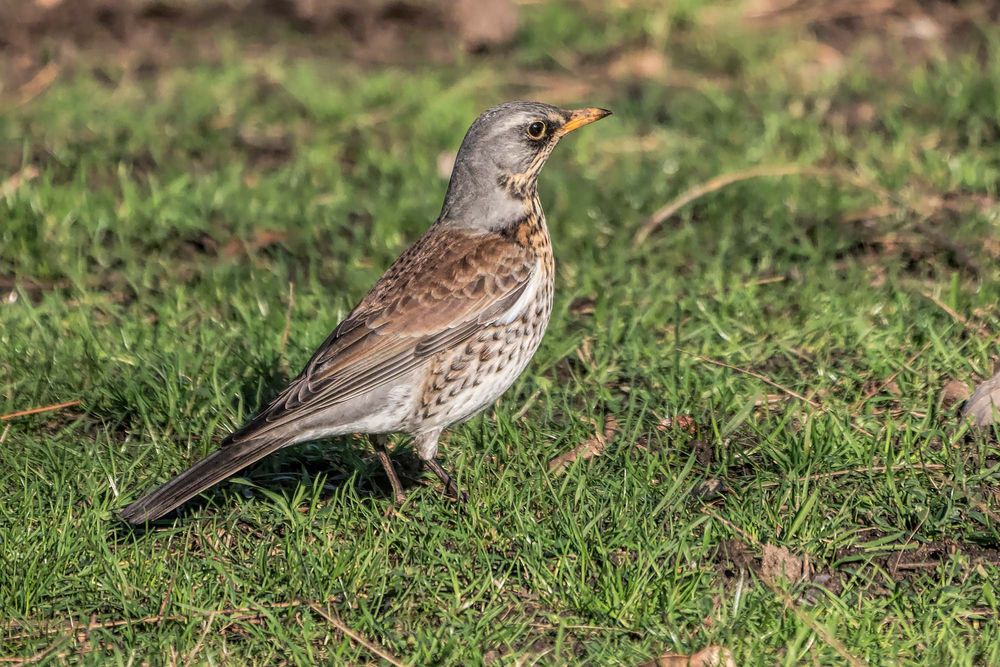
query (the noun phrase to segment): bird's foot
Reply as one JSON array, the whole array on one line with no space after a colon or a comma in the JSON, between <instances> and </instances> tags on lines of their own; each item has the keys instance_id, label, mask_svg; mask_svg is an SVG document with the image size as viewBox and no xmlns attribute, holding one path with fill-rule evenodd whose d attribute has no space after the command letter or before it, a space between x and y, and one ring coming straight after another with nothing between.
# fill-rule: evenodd
<instances>
[{"instance_id":1,"label":"bird's foot","mask_svg":"<svg viewBox=\"0 0 1000 667\"><path fill-rule=\"evenodd\" d=\"M424 462L435 474L441 481L444 485L446 494L454 498L459 502L465 504L468 500L468 495L465 491L460 489L454 480L435 459L430 459Z\"/></svg>"}]
</instances>

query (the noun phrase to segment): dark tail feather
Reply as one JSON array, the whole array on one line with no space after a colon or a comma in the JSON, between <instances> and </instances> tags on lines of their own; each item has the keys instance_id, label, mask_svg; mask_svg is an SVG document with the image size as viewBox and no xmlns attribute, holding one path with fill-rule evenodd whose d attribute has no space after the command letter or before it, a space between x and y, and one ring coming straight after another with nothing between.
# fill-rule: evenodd
<instances>
[{"instance_id":1,"label":"dark tail feather","mask_svg":"<svg viewBox=\"0 0 1000 667\"><path fill-rule=\"evenodd\" d=\"M203 459L184 472L161 486L151 493L127 506L120 514L123 520L133 525L141 524L155 520L174 509L193 497L224 479L279 449L287 442L283 439L259 439L237 443L225 444L218 450Z\"/></svg>"}]
</instances>

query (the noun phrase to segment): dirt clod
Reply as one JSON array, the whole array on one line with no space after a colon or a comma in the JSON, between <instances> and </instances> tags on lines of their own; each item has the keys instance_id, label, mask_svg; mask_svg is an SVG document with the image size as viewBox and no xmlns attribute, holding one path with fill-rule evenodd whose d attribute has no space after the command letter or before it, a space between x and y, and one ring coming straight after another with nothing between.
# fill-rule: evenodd
<instances>
[{"instance_id":1,"label":"dirt clod","mask_svg":"<svg viewBox=\"0 0 1000 667\"><path fill-rule=\"evenodd\" d=\"M760 575L763 580L770 585L776 585L782 582L795 583L802 579L805 574L803 560L794 555L787 547L766 544L763 548L763 554Z\"/></svg>"}]
</instances>

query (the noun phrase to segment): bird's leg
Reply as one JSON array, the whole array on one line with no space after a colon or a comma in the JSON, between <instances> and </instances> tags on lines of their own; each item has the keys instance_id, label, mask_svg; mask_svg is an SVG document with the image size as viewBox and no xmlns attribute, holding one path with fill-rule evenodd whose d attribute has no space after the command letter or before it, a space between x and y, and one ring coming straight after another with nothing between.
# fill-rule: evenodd
<instances>
[{"instance_id":1,"label":"bird's leg","mask_svg":"<svg viewBox=\"0 0 1000 667\"><path fill-rule=\"evenodd\" d=\"M466 492L459 489L456 483L449 473L433 458L424 462L426 466L432 470L445 486L445 492L461 502L467 502L468 496Z\"/></svg>"},{"instance_id":2,"label":"bird's leg","mask_svg":"<svg viewBox=\"0 0 1000 667\"><path fill-rule=\"evenodd\" d=\"M378 458L389 480L393 495L396 503L401 504L405 501L406 496L389 455L386 445L388 438L385 434L379 434L374 437L374 447Z\"/></svg>"},{"instance_id":3,"label":"bird's leg","mask_svg":"<svg viewBox=\"0 0 1000 667\"><path fill-rule=\"evenodd\" d=\"M453 479L435 459L438 447L438 441L441 431L437 430L415 435L414 444L419 457L424 463L441 481L445 486L445 492L461 502L467 501L468 497L466 493L459 490L458 486Z\"/></svg>"}]
</instances>

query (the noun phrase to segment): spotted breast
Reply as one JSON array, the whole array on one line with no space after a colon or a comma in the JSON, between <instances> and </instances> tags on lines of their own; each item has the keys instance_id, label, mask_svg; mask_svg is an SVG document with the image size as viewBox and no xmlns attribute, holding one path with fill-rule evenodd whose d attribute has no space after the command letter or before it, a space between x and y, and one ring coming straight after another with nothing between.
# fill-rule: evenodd
<instances>
[{"instance_id":1,"label":"spotted breast","mask_svg":"<svg viewBox=\"0 0 1000 667\"><path fill-rule=\"evenodd\" d=\"M503 231L504 235L533 253L537 259L537 267L529 284L517 302L491 325L485 327L461 347L441 352L432 362L413 417L423 428L443 426L468 419L495 402L524 370L540 344L551 315L554 285L554 260L544 215L537 197L532 197L527 216Z\"/></svg>"}]
</instances>

